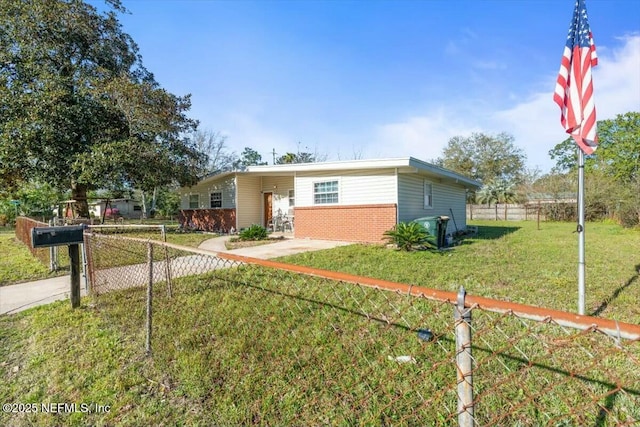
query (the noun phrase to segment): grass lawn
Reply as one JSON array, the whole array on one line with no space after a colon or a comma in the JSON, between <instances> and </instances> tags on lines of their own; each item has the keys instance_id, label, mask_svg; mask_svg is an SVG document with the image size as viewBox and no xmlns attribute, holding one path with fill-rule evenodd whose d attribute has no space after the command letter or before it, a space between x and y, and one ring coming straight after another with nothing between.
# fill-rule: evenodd
<instances>
[{"instance_id":1,"label":"grass lawn","mask_svg":"<svg viewBox=\"0 0 640 427\"><path fill-rule=\"evenodd\" d=\"M193 247L197 247L206 240L216 237L216 235L208 233L192 232L187 233L179 232L173 232L169 231L167 234L167 242L185 246Z\"/></svg>"},{"instance_id":2,"label":"grass lawn","mask_svg":"<svg viewBox=\"0 0 640 427\"><path fill-rule=\"evenodd\" d=\"M31 280L36 280L55 276L57 274L65 274L63 273L49 273L49 267L33 257L27 247L15 238L14 230L9 228L0 231L0 286Z\"/></svg>"},{"instance_id":3,"label":"grass lawn","mask_svg":"<svg viewBox=\"0 0 640 427\"><path fill-rule=\"evenodd\" d=\"M110 405L108 414L0 414L0 425L262 425L457 425L449 411L455 411L455 369L450 362L454 352L451 306L289 274L247 268L220 270L214 274L175 280L173 298L167 298L161 285L155 288L153 357L144 358L145 290L133 289L104 295L99 300L84 299L82 309L72 310L65 301L0 318L0 400L4 402L59 402ZM619 349L598 336L573 333L551 325L519 321L479 312L474 317L476 342L473 352L479 368L474 383L481 400L476 411L482 425L537 425L550 423L549 417L558 416L553 425L612 425L640 418L639 342ZM463 283L471 293L556 308L575 309L577 242L573 224L543 223L540 231L534 223L482 222L478 236L449 251L404 253L373 246L357 245L287 257L296 263L451 290ZM640 233L605 224L587 224L587 298L589 310L600 310L601 315L638 324L637 298ZM435 342L417 340L416 328L429 327L436 335ZM392 359L405 354L415 358L415 363L401 364ZM615 378L631 391L616 391ZM607 411L594 406L592 400L598 401ZM490 418L505 413L502 419Z\"/></svg>"},{"instance_id":4,"label":"grass lawn","mask_svg":"<svg viewBox=\"0 0 640 427\"><path fill-rule=\"evenodd\" d=\"M339 247L330 251L309 252L281 258L285 262L350 273L456 292L462 284L470 294L544 307L576 312L578 293L577 276L578 244L575 224L543 222L539 231L535 222L474 221L469 224L478 226L479 234L450 250L439 252L403 252L372 245L355 245ZM640 230L624 229L617 225L601 223L587 223L586 231L586 313L632 323L640 324L640 307L638 300L640 285Z\"/></svg>"}]
</instances>

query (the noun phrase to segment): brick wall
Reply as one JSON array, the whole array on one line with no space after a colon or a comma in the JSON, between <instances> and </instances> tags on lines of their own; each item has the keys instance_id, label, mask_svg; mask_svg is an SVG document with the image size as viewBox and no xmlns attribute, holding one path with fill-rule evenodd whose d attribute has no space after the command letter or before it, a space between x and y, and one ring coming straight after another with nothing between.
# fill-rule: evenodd
<instances>
[{"instance_id":1,"label":"brick wall","mask_svg":"<svg viewBox=\"0 0 640 427\"><path fill-rule=\"evenodd\" d=\"M396 204L377 204L375 205L331 206L295 207L295 237L300 238L308 238L332 240L340 240L370 243L383 243L383 233L393 227L396 223Z\"/></svg>"},{"instance_id":2,"label":"brick wall","mask_svg":"<svg viewBox=\"0 0 640 427\"><path fill-rule=\"evenodd\" d=\"M204 231L228 233L232 227L236 228L236 209L186 209L180 211L178 219L181 226L187 229L194 229Z\"/></svg>"}]
</instances>

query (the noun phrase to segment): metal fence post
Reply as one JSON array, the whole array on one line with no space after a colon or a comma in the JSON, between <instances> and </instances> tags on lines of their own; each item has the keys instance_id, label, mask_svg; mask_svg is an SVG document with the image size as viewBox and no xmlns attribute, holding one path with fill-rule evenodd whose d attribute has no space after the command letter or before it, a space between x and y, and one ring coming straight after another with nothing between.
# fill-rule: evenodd
<instances>
[{"instance_id":1,"label":"metal fence post","mask_svg":"<svg viewBox=\"0 0 640 427\"><path fill-rule=\"evenodd\" d=\"M49 246L50 266L50 270L51 272L55 272L58 268L57 257L57 247L55 246L51 246L50 248ZM49 220L48 224L50 225L48 226L54 226L55 224L53 220Z\"/></svg>"},{"instance_id":2,"label":"metal fence post","mask_svg":"<svg viewBox=\"0 0 640 427\"><path fill-rule=\"evenodd\" d=\"M148 275L148 279L146 312L146 352L147 356L151 356L151 346L152 324L152 306L153 284L153 247L151 242L147 242L147 253Z\"/></svg>"},{"instance_id":3,"label":"metal fence post","mask_svg":"<svg viewBox=\"0 0 640 427\"><path fill-rule=\"evenodd\" d=\"M94 267L92 255L92 250L93 248L92 243L93 235L89 235L85 234L84 236L83 251L86 261L85 271L86 279L88 285L87 292L95 296L95 292L94 285L95 284L94 277ZM90 232L92 230L87 230Z\"/></svg>"},{"instance_id":4,"label":"metal fence post","mask_svg":"<svg viewBox=\"0 0 640 427\"><path fill-rule=\"evenodd\" d=\"M457 304L454 309L456 344L456 359L457 381L458 407L458 423L460 427L473 427L475 424L474 420L472 362L471 345L471 309L465 309L465 301L466 291L462 286L458 293L457 300Z\"/></svg>"},{"instance_id":5,"label":"metal fence post","mask_svg":"<svg viewBox=\"0 0 640 427\"><path fill-rule=\"evenodd\" d=\"M167 286L167 294L170 299L172 296L172 287L171 278L170 263L170 259L168 249L165 245L164 249L165 255L165 275ZM166 243L167 242L166 231L166 225L162 224L161 227L162 240Z\"/></svg>"},{"instance_id":6,"label":"metal fence post","mask_svg":"<svg viewBox=\"0 0 640 427\"><path fill-rule=\"evenodd\" d=\"M88 263L85 243L81 244L82 264L83 270L85 291L89 293L89 288L88 267Z\"/></svg>"}]
</instances>

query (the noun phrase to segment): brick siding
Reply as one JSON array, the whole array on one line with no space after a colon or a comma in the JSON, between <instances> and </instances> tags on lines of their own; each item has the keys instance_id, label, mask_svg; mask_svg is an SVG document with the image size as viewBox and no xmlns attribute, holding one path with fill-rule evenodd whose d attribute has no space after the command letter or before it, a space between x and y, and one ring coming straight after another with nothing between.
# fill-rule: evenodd
<instances>
[{"instance_id":1,"label":"brick siding","mask_svg":"<svg viewBox=\"0 0 640 427\"><path fill-rule=\"evenodd\" d=\"M331 240L340 240L369 243L383 243L383 233L393 227L396 223L396 204L376 204L374 205L332 206L295 207L295 237L300 238L307 238Z\"/></svg>"},{"instance_id":2,"label":"brick siding","mask_svg":"<svg viewBox=\"0 0 640 427\"><path fill-rule=\"evenodd\" d=\"M180 211L178 218L181 226L188 229L194 229L204 231L228 233L232 227L236 227L236 209L186 209Z\"/></svg>"}]
</instances>

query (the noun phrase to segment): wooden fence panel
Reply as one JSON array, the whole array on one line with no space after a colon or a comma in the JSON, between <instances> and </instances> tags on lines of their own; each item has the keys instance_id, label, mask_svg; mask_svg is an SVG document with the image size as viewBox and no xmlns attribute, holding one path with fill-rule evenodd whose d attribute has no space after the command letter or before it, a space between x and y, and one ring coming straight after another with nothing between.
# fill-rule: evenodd
<instances>
[{"instance_id":1,"label":"wooden fence panel","mask_svg":"<svg viewBox=\"0 0 640 427\"><path fill-rule=\"evenodd\" d=\"M538 220L538 212L540 209L540 220L545 220L544 210L537 205L511 204L504 204L498 203L489 206L485 204L479 205L466 205L466 211L467 219L472 220L502 220L513 221L534 220Z\"/></svg>"}]
</instances>

